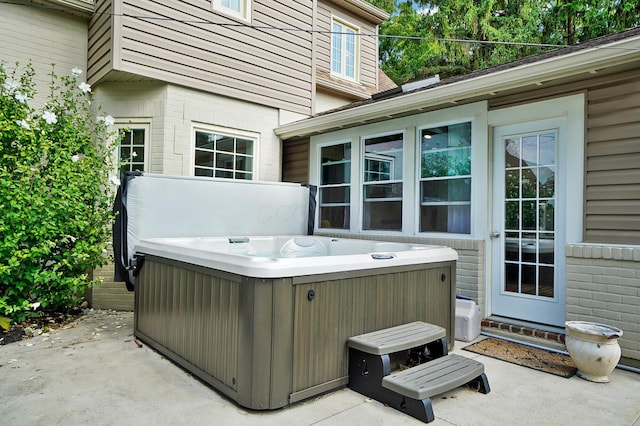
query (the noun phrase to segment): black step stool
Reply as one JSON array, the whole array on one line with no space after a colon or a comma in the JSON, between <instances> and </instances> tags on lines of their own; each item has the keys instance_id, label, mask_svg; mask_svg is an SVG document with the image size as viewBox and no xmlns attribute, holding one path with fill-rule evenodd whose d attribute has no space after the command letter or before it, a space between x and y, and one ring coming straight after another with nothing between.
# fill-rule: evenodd
<instances>
[{"instance_id":1,"label":"black step stool","mask_svg":"<svg viewBox=\"0 0 640 426\"><path fill-rule=\"evenodd\" d=\"M474 386L481 392L486 394L491 390L484 371L484 365L474 360L454 354L448 355L446 333L442 327L422 322L414 322L349 338L349 387L355 391L379 401L425 422L432 422L435 418L431 404L431 397L468 383ZM408 359L417 357L423 359L418 359L419 364L400 371L392 371Z\"/></svg>"}]
</instances>

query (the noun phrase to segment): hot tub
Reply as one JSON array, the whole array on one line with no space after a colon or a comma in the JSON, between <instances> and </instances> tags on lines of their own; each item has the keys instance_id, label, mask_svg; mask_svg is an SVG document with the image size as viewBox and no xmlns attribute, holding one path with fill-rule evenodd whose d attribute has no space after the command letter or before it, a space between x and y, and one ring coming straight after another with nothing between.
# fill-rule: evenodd
<instances>
[{"instance_id":1,"label":"hot tub","mask_svg":"<svg viewBox=\"0 0 640 426\"><path fill-rule=\"evenodd\" d=\"M127 222L133 220L134 226L127 233L126 265L122 265L135 292L135 335L145 342L241 405L253 409L275 409L346 385L348 381L347 339L352 336L414 321L424 321L444 327L451 346L454 338L455 314L455 275L456 251L446 247L321 237L298 232L279 235L233 234L229 236L184 235L197 228L205 235L208 228L202 224L176 225L172 237L166 228L144 227L145 215L140 215L133 206L142 204L138 201L125 203ZM137 178L129 183L129 201L141 197L152 197L143 203L145 210L158 213L167 210L151 207L154 203L181 202L187 191L162 191L162 201L157 201L145 183L135 190ZM283 214L268 216L278 222L272 229L291 228L291 221ZM283 190L282 185L260 186L261 200L272 200L270 190ZM257 217L254 229L265 230ZM264 206L257 205L252 211L264 211ZM299 209L309 211L309 205L304 203ZM168 200L167 193L180 194ZM183 215L190 210L174 209Z\"/></svg>"}]
</instances>

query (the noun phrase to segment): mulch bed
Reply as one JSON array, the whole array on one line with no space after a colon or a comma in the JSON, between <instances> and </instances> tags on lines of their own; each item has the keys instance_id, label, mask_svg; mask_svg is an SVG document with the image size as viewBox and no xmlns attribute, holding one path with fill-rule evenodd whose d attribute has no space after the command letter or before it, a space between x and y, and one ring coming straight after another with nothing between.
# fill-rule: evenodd
<instances>
[{"instance_id":1,"label":"mulch bed","mask_svg":"<svg viewBox=\"0 0 640 426\"><path fill-rule=\"evenodd\" d=\"M75 308L71 308L63 312L45 312L43 316L36 318L31 318L22 323L13 325L7 330L0 329L0 345L4 345L21 341L47 332L51 330L67 324L73 321L82 315L82 309L79 307Z\"/></svg>"}]
</instances>

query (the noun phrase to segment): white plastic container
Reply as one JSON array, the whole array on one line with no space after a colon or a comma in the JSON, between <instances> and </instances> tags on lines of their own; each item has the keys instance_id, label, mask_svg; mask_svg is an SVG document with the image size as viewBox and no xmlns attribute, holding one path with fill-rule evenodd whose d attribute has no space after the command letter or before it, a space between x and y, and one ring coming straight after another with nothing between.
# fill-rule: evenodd
<instances>
[{"instance_id":1,"label":"white plastic container","mask_svg":"<svg viewBox=\"0 0 640 426\"><path fill-rule=\"evenodd\" d=\"M480 335L480 315L479 308L473 300L461 299L456 299L455 320L455 339L458 340L468 342L473 340Z\"/></svg>"}]
</instances>

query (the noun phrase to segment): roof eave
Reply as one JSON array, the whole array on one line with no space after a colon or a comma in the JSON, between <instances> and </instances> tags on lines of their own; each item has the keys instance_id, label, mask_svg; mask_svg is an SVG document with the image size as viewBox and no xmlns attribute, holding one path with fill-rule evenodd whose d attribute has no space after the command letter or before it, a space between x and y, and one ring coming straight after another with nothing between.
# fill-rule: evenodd
<instances>
[{"instance_id":1,"label":"roof eave","mask_svg":"<svg viewBox=\"0 0 640 426\"><path fill-rule=\"evenodd\" d=\"M360 0L328 0L337 4L346 9L374 23L379 24L389 19L390 15L385 11L372 5L366 1Z\"/></svg>"},{"instance_id":2,"label":"roof eave","mask_svg":"<svg viewBox=\"0 0 640 426\"><path fill-rule=\"evenodd\" d=\"M356 123L364 123L398 114L413 109L418 110L455 103L465 99L486 95L494 95L503 91L534 84L542 85L546 82L586 72L595 73L601 69L640 60L640 35L608 44L538 61L499 71L434 87L371 103L313 117L284 125L276 129L275 133L282 139L316 134L342 127L349 127Z\"/></svg>"}]
</instances>

